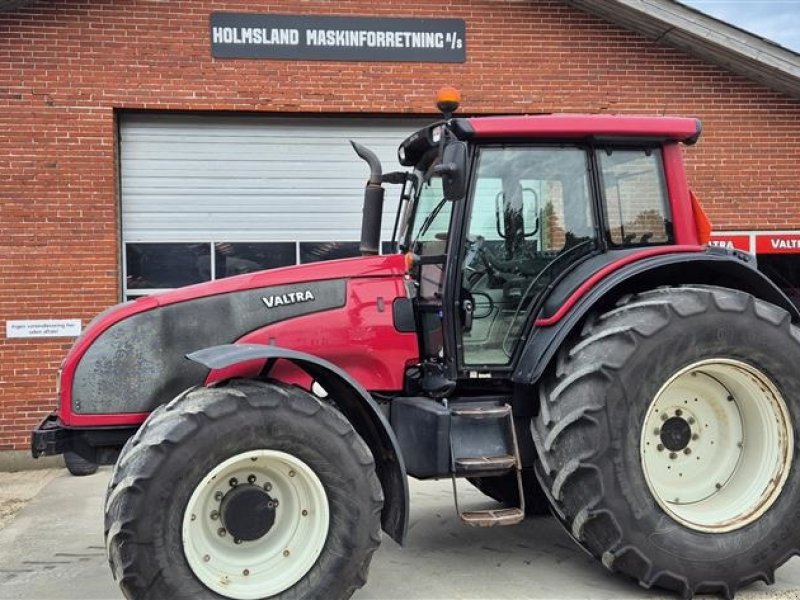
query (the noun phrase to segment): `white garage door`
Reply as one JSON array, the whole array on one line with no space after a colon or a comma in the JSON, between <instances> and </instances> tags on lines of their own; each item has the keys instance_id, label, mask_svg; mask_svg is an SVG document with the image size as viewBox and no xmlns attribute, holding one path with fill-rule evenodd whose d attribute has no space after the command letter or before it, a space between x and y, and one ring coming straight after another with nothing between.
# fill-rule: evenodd
<instances>
[{"instance_id":1,"label":"white garage door","mask_svg":"<svg viewBox=\"0 0 800 600\"><path fill-rule=\"evenodd\" d=\"M125 295L130 297L264 268L357 255L364 184L368 176L367 164L357 158L348 142L352 139L374 150L383 161L384 171L398 170L396 155L398 144L415 130L431 121L418 119L286 118L247 116L201 116L133 114L123 116L120 125L122 228L125 263ZM398 186L387 186L382 240L389 241L399 193Z\"/></svg>"}]
</instances>

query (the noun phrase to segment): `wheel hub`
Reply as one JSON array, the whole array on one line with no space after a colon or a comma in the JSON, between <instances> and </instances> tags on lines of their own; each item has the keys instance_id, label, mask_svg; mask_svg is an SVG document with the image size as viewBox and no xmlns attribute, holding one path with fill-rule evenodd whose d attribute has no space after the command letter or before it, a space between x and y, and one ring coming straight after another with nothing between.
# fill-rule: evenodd
<instances>
[{"instance_id":1,"label":"wheel hub","mask_svg":"<svg viewBox=\"0 0 800 600\"><path fill-rule=\"evenodd\" d=\"M786 405L779 391L765 374L751 365L738 361L721 358L696 362L678 372L663 385L652 401L645 416L640 441L640 453L645 480L655 500L672 518L693 529L706 532L733 531L757 520L776 500L786 479L793 452L790 419Z\"/></svg>"},{"instance_id":2,"label":"wheel hub","mask_svg":"<svg viewBox=\"0 0 800 600\"><path fill-rule=\"evenodd\" d=\"M660 436L661 442L669 451L678 452L684 450L688 445L692 435L691 428L688 422L681 417L670 417L662 426L660 430Z\"/></svg>"},{"instance_id":3,"label":"wheel hub","mask_svg":"<svg viewBox=\"0 0 800 600\"><path fill-rule=\"evenodd\" d=\"M256 485L245 484L232 488L224 497L220 506L220 512L223 524L226 530L236 539L244 541L253 541L259 539L267 534L274 524L276 515L276 504L273 498L262 488Z\"/></svg>"}]
</instances>

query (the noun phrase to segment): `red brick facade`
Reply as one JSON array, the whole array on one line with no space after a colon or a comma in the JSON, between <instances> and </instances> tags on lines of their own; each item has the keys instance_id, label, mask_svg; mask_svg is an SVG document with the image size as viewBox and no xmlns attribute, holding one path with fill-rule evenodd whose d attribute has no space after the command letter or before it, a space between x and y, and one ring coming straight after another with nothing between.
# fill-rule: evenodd
<instances>
[{"instance_id":1,"label":"red brick facade","mask_svg":"<svg viewBox=\"0 0 800 600\"><path fill-rule=\"evenodd\" d=\"M702 118L705 131L700 143L686 152L691 182L719 229L799 229L800 100L771 90L718 67L552 0L512 1L450 0L446 2L282 1L60 1L37 1L23 9L0 14L0 319L81 318L84 322L119 298L119 225L115 136L117 111L126 109L303 113L432 113L432 96L442 84L454 84L464 92L463 110L472 113L568 111L690 115ZM463 64L320 62L211 59L208 20L211 11L464 18L467 26L467 62ZM54 405L56 371L70 340L6 340L4 322L0 328L0 450L27 448L31 426Z\"/></svg>"}]
</instances>

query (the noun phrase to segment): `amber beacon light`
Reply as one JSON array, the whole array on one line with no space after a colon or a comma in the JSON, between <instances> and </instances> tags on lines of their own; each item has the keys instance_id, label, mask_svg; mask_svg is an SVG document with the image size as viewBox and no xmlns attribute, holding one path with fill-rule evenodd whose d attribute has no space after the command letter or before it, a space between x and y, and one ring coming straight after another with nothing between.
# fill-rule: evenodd
<instances>
[{"instance_id":1,"label":"amber beacon light","mask_svg":"<svg viewBox=\"0 0 800 600\"><path fill-rule=\"evenodd\" d=\"M437 94L437 101L436 105L439 111L442 112L445 118L450 118L452 115L458 108L461 102L461 94L459 90L451 86L445 86L440 89Z\"/></svg>"}]
</instances>

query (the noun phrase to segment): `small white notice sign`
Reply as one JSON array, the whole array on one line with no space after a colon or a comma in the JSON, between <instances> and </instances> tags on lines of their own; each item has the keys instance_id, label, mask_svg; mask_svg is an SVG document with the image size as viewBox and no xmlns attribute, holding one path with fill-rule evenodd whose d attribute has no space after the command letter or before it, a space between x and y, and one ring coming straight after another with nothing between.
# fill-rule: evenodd
<instances>
[{"instance_id":1,"label":"small white notice sign","mask_svg":"<svg viewBox=\"0 0 800 600\"><path fill-rule=\"evenodd\" d=\"M46 319L42 320L12 320L6 321L6 338L32 338L55 337L76 337L80 335L81 331L81 319Z\"/></svg>"}]
</instances>

